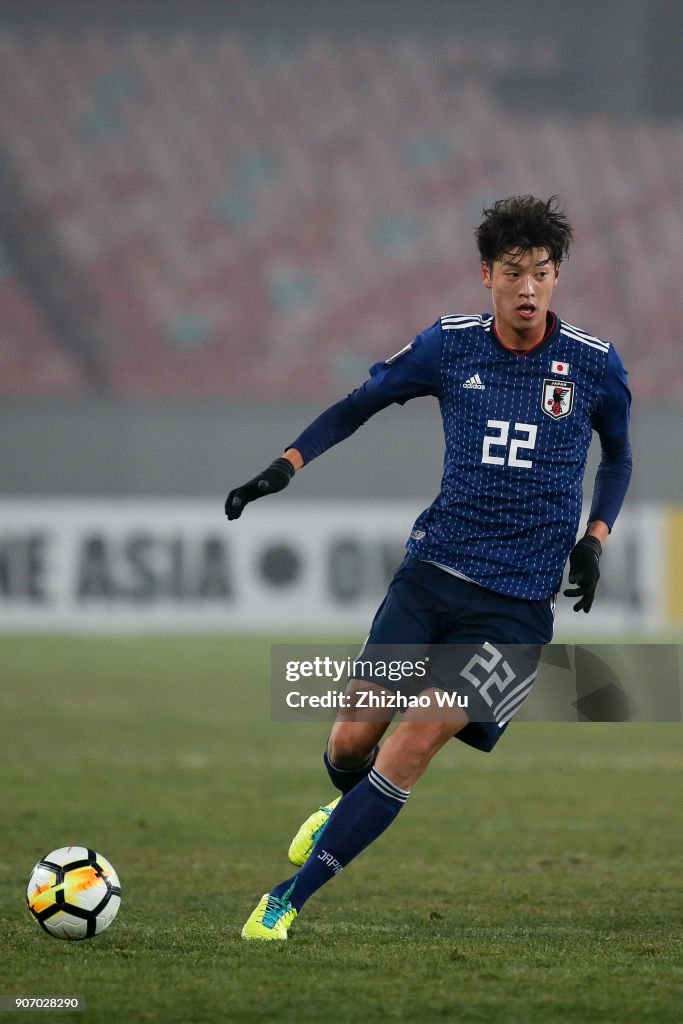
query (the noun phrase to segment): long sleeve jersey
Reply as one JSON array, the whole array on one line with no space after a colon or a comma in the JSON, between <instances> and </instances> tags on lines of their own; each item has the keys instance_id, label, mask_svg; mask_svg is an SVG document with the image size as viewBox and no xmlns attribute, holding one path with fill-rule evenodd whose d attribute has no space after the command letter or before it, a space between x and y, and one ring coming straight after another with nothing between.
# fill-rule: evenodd
<instances>
[{"instance_id":1,"label":"long sleeve jersey","mask_svg":"<svg viewBox=\"0 0 683 1024\"><path fill-rule=\"evenodd\" d=\"M626 370L612 345L550 315L547 333L541 343L523 353L511 350L498 340L493 315L443 316L394 356L371 367L369 380L310 424L289 446L298 449L306 463L350 435L380 409L421 396L434 396L440 403L445 442L444 470L439 494L415 522L406 547L417 558L437 564L491 590L523 599L540 600L556 593L579 526L583 478L593 430L600 439L602 453L589 518L603 520L611 529L625 496L632 469L629 435L630 398Z\"/></svg>"}]
</instances>

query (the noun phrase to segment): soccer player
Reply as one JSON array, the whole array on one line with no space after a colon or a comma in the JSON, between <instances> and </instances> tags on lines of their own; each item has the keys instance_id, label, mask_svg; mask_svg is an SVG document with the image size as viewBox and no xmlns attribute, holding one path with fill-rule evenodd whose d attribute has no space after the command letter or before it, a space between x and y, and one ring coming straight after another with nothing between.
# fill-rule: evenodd
<instances>
[{"instance_id":1,"label":"soccer player","mask_svg":"<svg viewBox=\"0 0 683 1024\"><path fill-rule=\"evenodd\" d=\"M296 471L350 435L382 408L420 396L434 396L440 403L447 451L439 496L419 515L407 543L407 552L374 619L364 652L379 644L437 645L429 651L467 651L454 679L452 664L435 665L426 692L455 691L471 696L471 707L454 709L445 717L409 709L380 748L389 721L363 720L351 710L338 713L323 757L330 779L342 795L309 816L290 845L290 859L300 869L263 896L241 932L246 939L282 939L310 896L337 874L393 822L435 754L454 736L481 750L490 752L531 690L542 647L552 639L554 605L567 557L574 611L590 612L598 582L600 554L623 502L632 469L628 431L630 402L626 371L612 344L561 320L549 307L563 260L568 254L573 231L557 200L520 196L499 200L486 210L476 233L483 285L491 292L493 314L444 315L393 356L371 367L369 380L310 424L265 471L229 494L225 506L228 519L238 519L249 502L286 487ZM577 542L583 478L593 430L600 438L601 454L586 531ZM347 692L392 689L385 681L350 680Z\"/></svg>"}]
</instances>

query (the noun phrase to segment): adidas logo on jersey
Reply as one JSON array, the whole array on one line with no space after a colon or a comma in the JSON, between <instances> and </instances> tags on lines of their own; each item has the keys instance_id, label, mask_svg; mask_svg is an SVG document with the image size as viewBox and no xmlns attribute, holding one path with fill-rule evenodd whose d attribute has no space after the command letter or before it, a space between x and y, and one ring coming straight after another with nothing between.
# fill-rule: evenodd
<instances>
[{"instance_id":1,"label":"adidas logo on jersey","mask_svg":"<svg viewBox=\"0 0 683 1024\"><path fill-rule=\"evenodd\" d=\"M484 390L486 386L482 381L478 372L475 375L471 377L463 383L462 387L472 389Z\"/></svg>"}]
</instances>

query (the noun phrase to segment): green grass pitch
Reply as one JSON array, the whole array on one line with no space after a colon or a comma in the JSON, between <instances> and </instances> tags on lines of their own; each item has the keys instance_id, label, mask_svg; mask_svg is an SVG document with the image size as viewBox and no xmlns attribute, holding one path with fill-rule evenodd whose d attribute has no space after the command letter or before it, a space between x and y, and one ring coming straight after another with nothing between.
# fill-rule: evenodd
<instances>
[{"instance_id":1,"label":"green grass pitch","mask_svg":"<svg viewBox=\"0 0 683 1024\"><path fill-rule=\"evenodd\" d=\"M0 994L83 995L85 1014L63 1013L58 1019L88 1022L304 1022L442 1021L533 1024L679 1022L682 1014L681 785L682 725L513 725L493 755L483 755L454 742L438 756L394 827L308 905L284 944L253 945L239 939L240 927L262 893L289 873L286 851L292 834L310 810L333 795L320 761L326 726L272 724L269 719L269 644L267 639L216 637L102 639L0 636L0 777L3 807L0 850ZM51 939L31 920L23 897L28 874L40 855L68 843L92 845L110 859L121 876L124 903L110 931L88 942L69 943ZM50 1013L22 1013L21 1021L55 1019Z\"/></svg>"}]
</instances>

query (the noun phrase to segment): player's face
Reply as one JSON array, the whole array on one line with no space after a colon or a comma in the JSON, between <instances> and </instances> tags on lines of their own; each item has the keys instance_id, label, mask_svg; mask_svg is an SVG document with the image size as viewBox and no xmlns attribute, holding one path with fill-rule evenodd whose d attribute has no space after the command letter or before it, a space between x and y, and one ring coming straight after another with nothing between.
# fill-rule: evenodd
<instances>
[{"instance_id":1,"label":"player's face","mask_svg":"<svg viewBox=\"0 0 683 1024\"><path fill-rule=\"evenodd\" d=\"M507 254L494 261L492 268L482 262L482 277L484 285L491 290L496 322L499 327L507 328L522 336L532 337L545 332L546 316L553 291L559 276L559 267L550 260L547 249L535 248L529 251L519 251Z\"/></svg>"}]
</instances>

